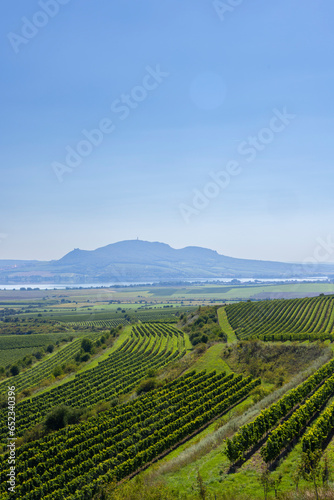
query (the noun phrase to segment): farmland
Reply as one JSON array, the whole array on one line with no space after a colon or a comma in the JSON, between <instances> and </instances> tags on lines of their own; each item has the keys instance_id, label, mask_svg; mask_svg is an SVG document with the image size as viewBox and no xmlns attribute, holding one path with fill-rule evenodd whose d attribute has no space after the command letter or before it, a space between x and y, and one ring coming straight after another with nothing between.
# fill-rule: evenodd
<instances>
[{"instance_id":1,"label":"farmland","mask_svg":"<svg viewBox=\"0 0 334 500\"><path fill-rule=\"evenodd\" d=\"M210 499L228 493L229 497L272 498L294 491L296 478L301 489L312 488L305 471L313 467L325 471L327 456L334 456L333 426L334 418L334 378L333 343L334 297L322 291L320 296L269 300L228 300L220 303L201 296L204 287L209 295L224 286L199 285L192 291L194 299L185 305L183 299L171 304L170 299L180 292L179 287L160 287L155 295L149 290L151 304L138 304L138 299L145 291L120 291L131 295L126 304L101 300L90 290L89 306L64 309L64 303L50 305L41 313L34 291L31 301L33 311L17 297L18 301L2 323L7 334L9 326L33 321L41 325L60 325L63 331L48 333L0 335L1 354L43 350L52 343L54 351L43 355L16 375L0 381L0 396L5 397L8 385L15 386L20 397L16 403L16 433L17 441L16 494L18 498L30 499L133 498L142 490L153 497L158 490L167 498ZM4 445L8 433L6 408L3 404L0 411L1 439ZM3 445L2 470L8 473L8 455ZM0 498L8 498L4 474L1 481ZM244 294L256 286L244 286ZM90 352L82 351L86 343Z\"/></svg>"},{"instance_id":2,"label":"farmland","mask_svg":"<svg viewBox=\"0 0 334 500\"><path fill-rule=\"evenodd\" d=\"M244 339L252 337L257 337L263 340L279 340L283 341L290 340L334 340L334 296L320 296L316 298L293 299L288 301L284 300L261 301L255 304L249 302L230 305L226 307L226 312L228 320L239 339Z\"/></svg>"}]
</instances>

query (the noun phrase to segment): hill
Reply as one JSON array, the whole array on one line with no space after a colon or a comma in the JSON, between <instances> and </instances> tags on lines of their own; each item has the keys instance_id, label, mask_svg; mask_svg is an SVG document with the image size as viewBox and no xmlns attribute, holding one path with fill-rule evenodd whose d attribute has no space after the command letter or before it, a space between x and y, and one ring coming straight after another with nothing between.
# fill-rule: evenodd
<instances>
[{"instance_id":1,"label":"hill","mask_svg":"<svg viewBox=\"0 0 334 500\"><path fill-rule=\"evenodd\" d=\"M30 283L34 282L53 283L106 283L112 281L147 281L176 280L203 278L284 278L313 276L325 276L329 274L334 274L334 265L324 264L303 266L302 264L294 264L268 261L241 259L225 256L206 248L191 246L180 249L175 249L165 243L136 240L126 240L92 250L75 249L58 260L46 262L30 261L0 261L0 283Z\"/></svg>"}]
</instances>

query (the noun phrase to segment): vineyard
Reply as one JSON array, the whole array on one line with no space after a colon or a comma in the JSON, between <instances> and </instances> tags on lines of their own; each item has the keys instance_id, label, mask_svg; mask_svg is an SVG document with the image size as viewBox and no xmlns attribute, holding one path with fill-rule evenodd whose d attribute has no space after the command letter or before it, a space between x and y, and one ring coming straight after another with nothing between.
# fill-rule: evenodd
<instances>
[{"instance_id":1,"label":"vineyard","mask_svg":"<svg viewBox=\"0 0 334 500\"><path fill-rule=\"evenodd\" d=\"M144 378L149 370L160 368L186 353L184 333L169 325L149 324L134 326L131 334L122 345L92 369L77 374L74 379L47 392L24 401L20 402L17 406L16 422L18 435L22 435L28 429L42 420L53 407L63 404L76 408L87 408L101 401L111 401L120 394L129 392L134 389L140 380ZM3 409L0 418L3 439L4 438L6 414Z\"/></svg>"},{"instance_id":2,"label":"vineyard","mask_svg":"<svg viewBox=\"0 0 334 500\"><path fill-rule=\"evenodd\" d=\"M271 300L256 302L241 302L226 306L226 313L230 324L237 335L238 339L259 338L263 340L283 341L288 340L334 340L334 295L329 295L312 298L294 299L284 300L286 299Z\"/></svg>"},{"instance_id":3,"label":"vineyard","mask_svg":"<svg viewBox=\"0 0 334 500\"><path fill-rule=\"evenodd\" d=\"M240 428L233 438L226 441L226 454L232 463L242 460L245 455L252 447L257 447L264 437L266 441L260 452L265 462L273 462L289 444L298 437L311 420L323 407L334 394L334 359L323 366L295 389L291 390L278 401L265 410L254 420ZM303 449L313 450L319 448L332 430L330 423L333 419L333 405L331 405L317 422L316 427L318 431L317 438L313 438L313 430L312 426L303 439Z\"/></svg>"},{"instance_id":4,"label":"vineyard","mask_svg":"<svg viewBox=\"0 0 334 500\"><path fill-rule=\"evenodd\" d=\"M50 344L55 344L62 341L68 341L73 335L73 333L68 333L43 334L15 335L0 335L0 367L9 365L17 361L27 355L31 355L40 348L45 348Z\"/></svg>"},{"instance_id":5,"label":"vineyard","mask_svg":"<svg viewBox=\"0 0 334 500\"><path fill-rule=\"evenodd\" d=\"M26 388L32 389L38 385L42 380L51 376L55 367L60 366L74 359L75 355L80 352L81 346L82 338L74 340L54 354L39 362L26 371L8 379L0 383L0 395L7 393L7 386L15 386L17 395ZM88 335L86 336L94 341L101 335L98 333ZM43 335L35 335L39 337ZM47 337L52 337L48 335Z\"/></svg>"},{"instance_id":6,"label":"vineyard","mask_svg":"<svg viewBox=\"0 0 334 500\"><path fill-rule=\"evenodd\" d=\"M156 309L122 309L110 316L89 315L61 323L73 331L62 334L0 336L3 352L22 351L27 348L37 349L74 335L74 339L27 370L0 383L0 396L5 402L8 385L16 386L16 395L27 389L26 398L16 403L16 478L15 497L24 499L73 500L104 498L106 487L121 489L120 483L147 469L155 462L165 457L162 467L208 438L208 443L215 443L214 434L227 427L215 446L212 461L220 468L206 478L205 487L210 488L211 476L217 484L206 499L220 491L229 492L229 485L249 480L247 473L252 468L274 474L290 460L297 463L302 451L311 460L315 451L321 455L333 438L334 416L334 361L330 345L271 344L271 342L334 340L334 296L321 296L313 298L243 302L222 306L224 330L230 328L237 335L223 338L216 333L221 331L222 324L208 318L218 319L216 309L202 307L180 317L181 330L170 323L179 320L178 308ZM57 384L31 396L29 391L51 376L56 368L72 361L81 351L84 336L98 342L102 330L113 329L116 339L111 347L82 370ZM0 411L2 449L1 462L0 500L10 498L8 491L7 411L4 406ZM62 409L78 417L55 427L48 427L48 419ZM197 478L199 459L193 458L193 467ZM203 464L211 460L209 451L205 451ZM195 498L193 481L189 498ZM185 464L183 474L183 482L189 470ZM197 329L198 343L192 343ZM288 472L291 487L293 475ZM73 327L81 330L74 334Z\"/></svg>"},{"instance_id":7,"label":"vineyard","mask_svg":"<svg viewBox=\"0 0 334 500\"><path fill-rule=\"evenodd\" d=\"M101 329L107 329L114 328L120 325L124 326L129 324L129 321L125 319L121 318L120 319L100 320L87 321L67 322L66 324L69 326L76 326L82 328L93 328L95 327Z\"/></svg>"},{"instance_id":8,"label":"vineyard","mask_svg":"<svg viewBox=\"0 0 334 500\"><path fill-rule=\"evenodd\" d=\"M23 499L73 499L91 498L101 484L113 481L119 481L147 463L223 413L245 397L260 383L259 379L253 380L249 377L210 373L210 374L192 372L125 405L120 406L75 426L66 428L46 437L19 447L17 459L17 477L18 483L16 494ZM3 472L1 488L2 494L0 498L6 498L6 455L2 460Z\"/></svg>"},{"instance_id":9,"label":"vineyard","mask_svg":"<svg viewBox=\"0 0 334 500\"><path fill-rule=\"evenodd\" d=\"M129 324L129 322L145 322L153 323L158 322L169 323L175 323L178 319L178 315L184 312L194 311L197 307L193 306L179 306L155 307L150 306L144 307L142 306L137 309L131 308L127 308L125 304L122 310L110 312L105 311L83 312L82 311L57 314L57 321L62 322L62 324L73 326L77 325L82 326L104 326L104 324L108 327L117 326L120 324Z\"/></svg>"}]
</instances>

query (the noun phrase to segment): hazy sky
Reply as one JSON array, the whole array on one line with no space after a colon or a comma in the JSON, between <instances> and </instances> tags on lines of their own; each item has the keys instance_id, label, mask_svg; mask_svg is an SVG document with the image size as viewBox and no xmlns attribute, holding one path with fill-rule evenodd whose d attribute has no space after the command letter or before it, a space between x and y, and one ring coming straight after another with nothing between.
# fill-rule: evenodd
<instances>
[{"instance_id":1,"label":"hazy sky","mask_svg":"<svg viewBox=\"0 0 334 500\"><path fill-rule=\"evenodd\" d=\"M209 247L223 254L239 257L289 261L300 261L313 256L319 240L334 241L333 212L334 102L333 98L334 4L332 0L289 0L271 1L153 0L113 2L109 0L3 0L0 22L2 68L0 86L2 116L1 129L1 183L0 258L56 259L74 248L91 249L125 239L140 239L165 242L177 248L189 245ZM334 261L333 251L329 251L326 261Z\"/></svg>"}]
</instances>

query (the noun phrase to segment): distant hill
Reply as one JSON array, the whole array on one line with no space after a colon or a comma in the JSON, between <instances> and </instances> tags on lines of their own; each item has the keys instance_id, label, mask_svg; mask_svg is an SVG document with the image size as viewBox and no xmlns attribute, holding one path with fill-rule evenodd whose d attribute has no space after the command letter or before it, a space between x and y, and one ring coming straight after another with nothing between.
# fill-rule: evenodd
<instances>
[{"instance_id":1,"label":"distant hill","mask_svg":"<svg viewBox=\"0 0 334 500\"><path fill-rule=\"evenodd\" d=\"M306 267L302 265L267 261L240 259L224 256L212 250L200 247L192 246L181 249L175 249L164 243L135 240L126 240L89 251L79 249L75 249L60 259L48 262L34 261L0 260L0 283L31 283L35 282L48 283L105 283L111 281L160 281L202 278L283 278L334 275L334 264L322 264Z\"/></svg>"}]
</instances>

